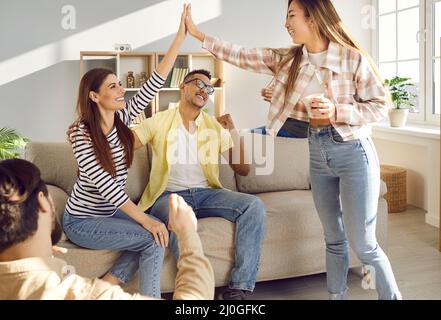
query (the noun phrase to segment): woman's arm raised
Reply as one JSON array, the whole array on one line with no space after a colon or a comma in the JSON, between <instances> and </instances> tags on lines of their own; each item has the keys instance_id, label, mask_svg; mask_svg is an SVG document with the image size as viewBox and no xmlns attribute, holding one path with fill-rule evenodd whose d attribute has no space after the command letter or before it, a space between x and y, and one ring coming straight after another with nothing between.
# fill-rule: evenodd
<instances>
[{"instance_id":1,"label":"woman's arm raised","mask_svg":"<svg viewBox=\"0 0 441 320\"><path fill-rule=\"evenodd\" d=\"M178 31L172 43L160 64L158 66L156 70L146 82L141 87L140 91L132 98L127 103L127 107L119 112L122 120L126 125L130 126L139 115L148 105L162 87L169 73L173 67L181 45L185 38L187 33L185 23L185 19L187 12L187 6L185 4L181 15L181 19Z\"/></svg>"},{"instance_id":2,"label":"woman's arm raised","mask_svg":"<svg viewBox=\"0 0 441 320\"><path fill-rule=\"evenodd\" d=\"M189 5L187 9L187 14L185 22L188 32L194 37L203 43L203 48L212 53L217 59L225 61L238 67L246 70L265 74L274 75L281 58L273 49L265 48L256 48L250 49L224 41L201 32L194 23L191 14L191 5Z\"/></svg>"}]
</instances>

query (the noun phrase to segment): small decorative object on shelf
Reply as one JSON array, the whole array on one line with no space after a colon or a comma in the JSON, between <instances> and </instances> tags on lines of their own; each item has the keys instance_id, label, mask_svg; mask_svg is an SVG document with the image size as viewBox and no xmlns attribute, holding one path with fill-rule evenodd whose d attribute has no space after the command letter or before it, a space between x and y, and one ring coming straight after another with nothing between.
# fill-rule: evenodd
<instances>
[{"instance_id":1,"label":"small decorative object on shelf","mask_svg":"<svg viewBox=\"0 0 441 320\"><path fill-rule=\"evenodd\" d=\"M135 78L133 74L133 71L128 71L127 80L127 88L135 88Z\"/></svg>"},{"instance_id":2,"label":"small decorative object on shelf","mask_svg":"<svg viewBox=\"0 0 441 320\"><path fill-rule=\"evenodd\" d=\"M210 71L212 78L212 84L216 89L214 93L207 102L206 107L209 115L220 116L225 113L225 88L223 66L223 62L218 60L209 53L203 52L194 52L190 53L179 53L172 70L167 77L164 85L150 103L148 107L145 111L145 117L150 117L169 108L169 103L173 108L173 103L180 100L180 85L190 70L203 69ZM166 54L165 52L151 52L133 51L128 44L120 43L115 45L115 51L80 51L80 75L82 76L88 71L94 68L106 68L112 70L121 81L126 91L125 97L128 99L134 97L143 85L149 78L164 58ZM136 122L142 121L143 114ZM143 79L144 75L147 79Z\"/></svg>"},{"instance_id":3,"label":"small decorative object on shelf","mask_svg":"<svg viewBox=\"0 0 441 320\"><path fill-rule=\"evenodd\" d=\"M124 52L131 51L132 49L131 45L129 44L114 44L114 47L115 51L120 52Z\"/></svg>"},{"instance_id":4,"label":"small decorative object on shelf","mask_svg":"<svg viewBox=\"0 0 441 320\"><path fill-rule=\"evenodd\" d=\"M146 72L141 72L139 78L139 84L138 86L140 89L147 80L147 77Z\"/></svg>"}]
</instances>

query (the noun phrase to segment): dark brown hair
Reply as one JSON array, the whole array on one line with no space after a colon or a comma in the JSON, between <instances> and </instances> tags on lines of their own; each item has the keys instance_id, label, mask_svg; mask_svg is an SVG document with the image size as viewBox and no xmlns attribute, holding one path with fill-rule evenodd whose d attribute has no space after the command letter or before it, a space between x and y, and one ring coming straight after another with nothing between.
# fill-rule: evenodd
<instances>
[{"instance_id":1,"label":"dark brown hair","mask_svg":"<svg viewBox=\"0 0 441 320\"><path fill-rule=\"evenodd\" d=\"M35 233L38 228L38 214L39 208L38 195L41 191L47 198L48 194L47 187L41 179L39 169L33 164L27 161L19 159L4 160L0 162L0 252L11 246L24 241Z\"/></svg>"},{"instance_id":2,"label":"dark brown hair","mask_svg":"<svg viewBox=\"0 0 441 320\"><path fill-rule=\"evenodd\" d=\"M206 76L210 81L212 77L210 72L208 70L202 69L198 69L190 72L186 75L183 81L184 84L187 80L188 80L193 76L197 74L201 74L205 76Z\"/></svg>"},{"instance_id":3,"label":"dark brown hair","mask_svg":"<svg viewBox=\"0 0 441 320\"><path fill-rule=\"evenodd\" d=\"M85 125L91 137L95 154L103 169L109 173L114 177L116 176L116 168L112 156L110 147L106 137L101 128L101 123L102 119L97 105L89 96L91 91L98 93L101 86L109 75L114 74L112 70L97 68L89 71L84 75L80 82L77 105L77 110L79 117L79 121ZM134 151L134 137L132 132L115 113L115 125L117 132L119 138L124 147L126 159L126 165L129 169L133 161Z\"/></svg>"}]
</instances>

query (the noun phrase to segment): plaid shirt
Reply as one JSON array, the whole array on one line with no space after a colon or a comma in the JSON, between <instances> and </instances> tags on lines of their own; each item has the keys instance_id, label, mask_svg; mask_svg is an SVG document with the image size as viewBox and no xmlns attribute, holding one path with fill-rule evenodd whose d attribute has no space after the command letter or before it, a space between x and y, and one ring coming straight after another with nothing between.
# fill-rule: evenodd
<instances>
[{"instance_id":1,"label":"plaid shirt","mask_svg":"<svg viewBox=\"0 0 441 320\"><path fill-rule=\"evenodd\" d=\"M323 81L323 85L327 97L336 105L336 116L331 119L331 123L345 141L359 138L368 134L367 124L381 121L387 117L390 106L387 92L383 85L376 77L367 58L354 49L348 49L334 42L330 42L326 58L322 69L326 75ZM288 118L292 117L298 120L309 122L306 106L300 100L305 89L310 82L317 68L309 61L307 49L303 46L303 56L300 65L300 71L293 91L285 98L286 84L289 74L291 63L287 63L276 75L277 67L284 57L284 53L288 53L290 48L279 50L280 54L269 48L257 49L248 49L221 40L207 34L202 47L211 52L216 58L230 63L243 69L275 76L275 83L271 105L268 116L267 129L274 137Z\"/></svg>"}]
</instances>

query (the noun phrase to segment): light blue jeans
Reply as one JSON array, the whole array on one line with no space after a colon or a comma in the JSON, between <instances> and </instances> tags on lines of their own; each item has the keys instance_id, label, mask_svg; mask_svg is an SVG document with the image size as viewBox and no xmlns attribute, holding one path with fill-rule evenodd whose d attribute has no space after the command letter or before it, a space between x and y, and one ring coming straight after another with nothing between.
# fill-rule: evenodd
<instances>
[{"instance_id":1,"label":"light blue jeans","mask_svg":"<svg viewBox=\"0 0 441 320\"><path fill-rule=\"evenodd\" d=\"M210 217L221 217L236 224L235 239L235 263L231 273L229 287L233 289L239 289L249 291L253 291L255 286L256 278L260 259L261 245L264 233L264 227L265 207L262 201L257 197L252 195L240 193L222 189L197 188L177 192L193 209L198 219ZM169 192L165 192L155 203L150 210L150 214L160 219L165 223L168 223ZM169 248L176 259L180 256L176 237L172 232L170 235Z\"/></svg>"},{"instance_id":2,"label":"light blue jeans","mask_svg":"<svg viewBox=\"0 0 441 320\"><path fill-rule=\"evenodd\" d=\"M65 212L63 219L63 227L66 235L72 242L79 246L90 249L103 249L123 251L121 255L111 269L110 272L123 283L127 283L134 275L139 268L140 279L139 292L144 295L160 298L160 276L163 263L164 253L164 249L156 244L152 235L149 231L144 228L122 211L118 210L112 217L94 218L78 218Z\"/></svg>"},{"instance_id":3,"label":"light blue jeans","mask_svg":"<svg viewBox=\"0 0 441 320\"><path fill-rule=\"evenodd\" d=\"M378 157L372 139L368 137L345 142L332 126L315 129L309 128L310 172L314 202L324 229L326 248L327 287L331 297L336 299L343 298L346 294L347 275L349 267L349 261L348 243L355 252L362 263L373 268L375 272L375 284L380 299L400 299L401 297L389 260L378 244L376 238L376 224L377 210L380 187L380 171Z\"/></svg>"}]
</instances>

